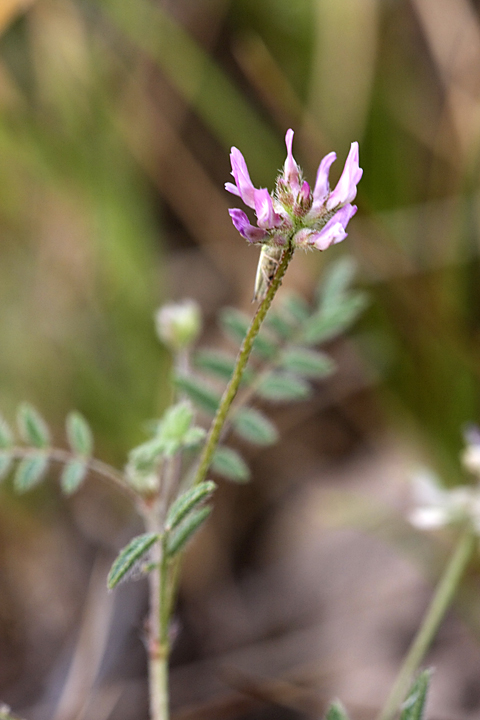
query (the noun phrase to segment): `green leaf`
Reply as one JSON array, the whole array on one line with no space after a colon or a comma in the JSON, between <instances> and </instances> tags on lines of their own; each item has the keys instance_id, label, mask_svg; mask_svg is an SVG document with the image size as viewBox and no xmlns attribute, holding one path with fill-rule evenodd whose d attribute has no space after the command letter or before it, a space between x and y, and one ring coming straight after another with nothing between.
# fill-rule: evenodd
<instances>
[{"instance_id":1,"label":"green leaf","mask_svg":"<svg viewBox=\"0 0 480 720\"><path fill-rule=\"evenodd\" d=\"M212 481L205 481L188 490L178 497L171 506L166 519L166 528L168 532L176 528L185 518L199 503L203 502L210 497L216 488L216 484Z\"/></svg>"},{"instance_id":2,"label":"green leaf","mask_svg":"<svg viewBox=\"0 0 480 720\"><path fill-rule=\"evenodd\" d=\"M200 350L194 355L194 362L196 367L206 372L223 380L227 381L231 378L236 362L236 358L230 354L218 351Z\"/></svg>"},{"instance_id":3,"label":"green leaf","mask_svg":"<svg viewBox=\"0 0 480 720\"><path fill-rule=\"evenodd\" d=\"M326 716L326 720L349 720L348 716L343 706L339 701L334 701L330 706L327 712Z\"/></svg>"},{"instance_id":4,"label":"green leaf","mask_svg":"<svg viewBox=\"0 0 480 720\"><path fill-rule=\"evenodd\" d=\"M131 450L128 457L128 465L134 472L149 473L155 470L159 459L164 451L164 443L158 438L154 438Z\"/></svg>"},{"instance_id":5,"label":"green leaf","mask_svg":"<svg viewBox=\"0 0 480 720\"><path fill-rule=\"evenodd\" d=\"M252 408L240 408L231 418L232 424L237 434L251 443L264 446L274 444L278 439L278 432L275 426L264 414L257 410Z\"/></svg>"},{"instance_id":6,"label":"green leaf","mask_svg":"<svg viewBox=\"0 0 480 720\"><path fill-rule=\"evenodd\" d=\"M49 462L49 456L42 454L38 454L22 459L19 463L16 470L14 480L14 487L17 492L23 493L31 489L41 482L47 470Z\"/></svg>"},{"instance_id":7,"label":"green leaf","mask_svg":"<svg viewBox=\"0 0 480 720\"><path fill-rule=\"evenodd\" d=\"M13 458L8 452L4 451L0 451L0 481L4 479L8 474L11 468L13 462Z\"/></svg>"},{"instance_id":8,"label":"green leaf","mask_svg":"<svg viewBox=\"0 0 480 720\"><path fill-rule=\"evenodd\" d=\"M83 416L76 411L71 411L67 417L66 422L66 429L68 441L73 452L84 457L91 457L93 450L93 435L89 425Z\"/></svg>"},{"instance_id":9,"label":"green leaf","mask_svg":"<svg viewBox=\"0 0 480 720\"><path fill-rule=\"evenodd\" d=\"M4 418L0 414L0 449L7 449L11 447L14 443L13 433L12 432L9 425Z\"/></svg>"},{"instance_id":10,"label":"green leaf","mask_svg":"<svg viewBox=\"0 0 480 720\"><path fill-rule=\"evenodd\" d=\"M318 344L334 338L348 328L363 310L366 305L366 295L363 293L357 293L347 297L339 304L313 314L305 323L302 333L302 341L309 345Z\"/></svg>"},{"instance_id":11,"label":"green leaf","mask_svg":"<svg viewBox=\"0 0 480 720\"><path fill-rule=\"evenodd\" d=\"M220 322L227 336L236 342L242 342L250 326L250 318L245 314L233 308L224 308L220 315ZM265 359L270 359L277 353L277 344L274 340L269 338L264 332L260 332L255 339L253 346L253 350L261 357Z\"/></svg>"},{"instance_id":12,"label":"green leaf","mask_svg":"<svg viewBox=\"0 0 480 720\"><path fill-rule=\"evenodd\" d=\"M288 373L273 371L266 376L261 380L256 389L257 394L263 398L270 401L281 402L306 399L311 393L311 387L305 380Z\"/></svg>"},{"instance_id":13,"label":"green leaf","mask_svg":"<svg viewBox=\"0 0 480 720\"><path fill-rule=\"evenodd\" d=\"M324 309L337 305L347 292L355 274L356 268L356 263L351 257L345 257L329 265L323 277L320 281L317 288L317 295L320 306Z\"/></svg>"},{"instance_id":14,"label":"green leaf","mask_svg":"<svg viewBox=\"0 0 480 720\"><path fill-rule=\"evenodd\" d=\"M67 495L69 495L76 491L82 483L87 474L88 468L87 462L79 458L75 458L66 464L63 469L60 480L62 491Z\"/></svg>"},{"instance_id":15,"label":"green leaf","mask_svg":"<svg viewBox=\"0 0 480 720\"><path fill-rule=\"evenodd\" d=\"M116 587L121 580L137 565L159 539L159 535L155 533L147 533L136 537L121 551L112 566L107 579L107 585L108 589L112 589Z\"/></svg>"},{"instance_id":16,"label":"green leaf","mask_svg":"<svg viewBox=\"0 0 480 720\"><path fill-rule=\"evenodd\" d=\"M190 428L194 414L190 403L186 402L180 402L168 408L162 417L158 429L158 437L163 441L167 442L172 440L181 443L185 435Z\"/></svg>"},{"instance_id":17,"label":"green leaf","mask_svg":"<svg viewBox=\"0 0 480 720\"><path fill-rule=\"evenodd\" d=\"M284 298L281 305L282 315L298 324L306 320L310 314L310 310L307 304L303 298L295 293L291 293Z\"/></svg>"},{"instance_id":18,"label":"green leaf","mask_svg":"<svg viewBox=\"0 0 480 720\"><path fill-rule=\"evenodd\" d=\"M295 333L296 329L295 324L289 322L279 313L270 311L265 321L265 325L273 331L283 340L289 340Z\"/></svg>"},{"instance_id":19,"label":"green leaf","mask_svg":"<svg viewBox=\"0 0 480 720\"><path fill-rule=\"evenodd\" d=\"M178 526L176 530L169 534L167 545L167 554L172 557L183 549L188 542L207 519L212 510L212 506L205 506L190 513L182 524Z\"/></svg>"},{"instance_id":20,"label":"green leaf","mask_svg":"<svg viewBox=\"0 0 480 720\"><path fill-rule=\"evenodd\" d=\"M290 347L283 352L280 363L281 367L292 372L305 377L318 378L326 377L332 374L335 369L335 363L329 356L324 353L301 347Z\"/></svg>"},{"instance_id":21,"label":"green leaf","mask_svg":"<svg viewBox=\"0 0 480 720\"><path fill-rule=\"evenodd\" d=\"M197 407L210 415L214 415L220 402L220 396L217 392L200 380L191 376L177 376L175 379L175 384L180 391L184 392Z\"/></svg>"},{"instance_id":22,"label":"green leaf","mask_svg":"<svg viewBox=\"0 0 480 720\"><path fill-rule=\"evenodd\" d=\"M423 720L425 711L426 699L432 673L432 669L427 669L418 675L413 684L404 703L402 704L400 720Z\"/></svg>"},{"instance_id":23,"label":"green leaf","mask_svg":"<svg viewBox=\"0 0 480 720\"><path fill-rule=\"evenodd\" d=\"M188 430L183 439L183 445L188 448L195 447L199 445L204 439L206 435L206 430L198 426L194 426Z\"/></svg>"},{"instance_id":24,"label":"green leaf","mask_svg":"<svg viewBox=\"0 0 480 720\"><path fill-rule=\"evenodd\" d=\"M24 442L37 448L47 448L50 443L50 436L48 428L45 422L36 409L28 403L24 403L18 408L17 419L20 434Z\"/></svg>"},{"instance_id":25,"label":"green leaf","mask_svg":"<svg viewBox=\"0 0 480 720\"><path fill-rule=\"evenodd\" d=\"M226 446L218 446L214 454L211 466L211 470L224 477L235 482L242 483L248 482L251 474L248 466L241 456L234 450Z\"/></svg>"}]
</instances>

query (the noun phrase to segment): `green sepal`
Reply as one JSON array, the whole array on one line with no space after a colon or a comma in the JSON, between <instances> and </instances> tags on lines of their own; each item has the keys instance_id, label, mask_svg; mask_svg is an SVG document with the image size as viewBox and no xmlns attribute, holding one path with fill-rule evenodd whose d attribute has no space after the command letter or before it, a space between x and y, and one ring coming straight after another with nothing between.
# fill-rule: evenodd
<instances>
[{"instance_id":1,"label":"green sepal","mask_svg":"<svg viewBox=\"0 0 480 720\"><path fill-rule=\"evenodd\" d=\"M18 464L15 472L14 481L14 487L17 492L22 493L26 492L36 486L42 481L49 465L49 459L48 455L42 454L38 454L23 458Z\"/></svg>"},{"instance_id":2,"label":"green sepal","mask_svg":"<svg viewBox=\"0 0 480 720\"><path fill-rule=\"evenodd\" d=\"M350 720L343 706L339 701L334 701L330 706L327 712L326 716L326 720Z\"/></svg>"},{"instance_id":3,"label":"green sepal","mask_svg":"<svg viewBox=\"0 0 480 720\"><path fill-rule=\"evenodd\" d=\"M69 495L76 491L84 481L88 471L88 465L86 461L80 458L75 458L64 465L61 475L60 480L61 487L64 494Z\"/></svg>"},{"instance_id":4,"label":"green sepal","mask_svg":"<svg viewBox=\"0 0 480 720\"><path fill-rule=\"evenodd\" d=\"M432 669L427 669L420 673L413 683L409 691L406 699L402 705L401 710L400 720L423 720L424 717L427 695L432 674Z\"/></svg>"},{"instance_id":5,"label":"green sepal","mask_svg":"<svg viewBox=\"0 0 480 720\"><path fill-rule=\"evenodd\" d=\"M0 414L0 449L7 449L13 446L14 442L13 434L9 425L5 419Z\"/></svg>"},{"instance_id":6,"label":"green sepal","mask_svg":"<svg viewBox=\"0 0 480 720\"><path fill-rule=\"evenodd\" d=\"M237 434L244 439L254 444L265 446L273 444L277 441L279 436L278 431L274 424L261 412L252 408L241 408L232 416L231 421L234 429Z\"/></svg>"},{"instance_id":7,"label":"green sepal","mask_svg":"<svg viewBox=\"0 0 480 720\"><path fill-rule=\"evenodd\" d=\"M184 376L180 375L175 378L175 385L180 391L186 394L197 407L209 415L214 415L220 402L220 395L205 383L197 378L190 376Z\"/></svg>"},{"instance_id":8,"label":"green sepal","mask_svg":"<svg viewBox=\"0 0 480 720\"><path fill-rule=\"evenodd\" d=\"M69 444L73 452L84 457L91 457L93 450L93 435L89 425L83 416L78 411L71 411L67 417L66 422L66 431Z\"/></svg>"},{"instance_id":9,"label":"green sepal","mask_svg":"<svg viewBox=\"0 0 480 720\"><path fill-rule=\"evenodd\" d=\"M128 545L119 553L111 568L107 578L107 585L108 589L114 589L126 576L142 559L159 539L161 537L156 533L146 533L132 539Z\"/></svg>"},{"instance_id":10,"label":"green sepal","mask_svg":"<svg viewBox=\"0 0 480 720\"><path fill-rule=\"evenodd\" d=\"M225 478L234 482L241 483L245 483L249 481L251 474L250 469L240 454L231 448L226 446L218 446L215 451L211 465L211 470Z\"/></svg>"},{"instance_id":11,"label":"green sepal","mask_svg":"<svg viewBox=\"0 0 480 720\"><path fill-rule=\"evenodd\" d=\"M210 497L216 488L216 484L212 481L205 481L188 490L178 497L171 506L168 513L165 526L168 533L176 528L185 518L199 503L203 502Z\"/></svg>"},{"instance_id":12,"label":"green sepal","mask_svg":"<svg viewBox=\"0 0 480 720\"><path fill-rule=\"evenodd\" d=\"M299 400L305 400L311 393L311 387L308 382L297 376L284 372L272 371L261 380L256 389L256 393L264 399L275 402L283 402Z\"/></svg>"},{"instance_id":13,"label":"green sepal","mask_svg":"<svg viewBox=\"0 0 480 720\"><path fill-rule=\"evenodd\" d=\"M194 510L187 516L184 522L168 535L166 551L169 557L172 557L182 550L197 531L203 524L209 516L212 510L212 506L205 506L199 509Z\"/></svg>"},{"instance_id":14,"label":"green sepal","mask_svg":"<svg viewBox=\"0 0 480 720\"><path fill-rule=\"evenodd\" d=\"M0 451L0 481L4 479L9 473L13 463L14 458L6 451Z\"/></svg>"},{"instance_id":15,"label":"green sepal","mask_svg":"<svg viewBox=\"0 0 480 720\"><path fill-rule=\"evenodd\" d=\"M324 353L301 347L290 347L283 352L279 365L285 369L304 377L315 378L322 378L327 377L333 373L335 369L335 363L329 356Z\"/></svg>"},{"instance_id":16,"label":"green sepal","mask_svg":"<svg viewBox=\"0 0 480 720\"><path fill-rule=\"evenodd\" d=\"M32 446L40 449L44 449L48 447L50 443L50 434L47 425L36 409L30 403L22 403L19 407L17 415L17 421L20 434L25 443Z\"/></svg>"}]
</instances>

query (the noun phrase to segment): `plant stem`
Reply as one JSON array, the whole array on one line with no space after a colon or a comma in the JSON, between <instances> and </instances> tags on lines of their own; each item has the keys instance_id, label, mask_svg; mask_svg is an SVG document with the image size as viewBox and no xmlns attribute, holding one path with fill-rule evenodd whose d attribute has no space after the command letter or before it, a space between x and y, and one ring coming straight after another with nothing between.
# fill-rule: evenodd
<instances>
[{"instance_id":1,"label":"plant stem","mask_svg":"<svg viewBox=\"0 0 480 720\"><path fill-rule=\"evenodd\" d=\"M442 620L452 601L464 571L471 557L475 544L475 534L469 525L464 530L453 553L440 581L419 629L404 660L399 673L378 720L393 720L407 692L413 676L428 650L430 645L434 638Z\"/></svg>"},{"instance_id":2,"label":"plant stem","mask_svg":"<svg viewBox=\"0 0 480 720\"><path fill-rule=\"evenodd\" d=\"M232 376L224 392L211 427L199 461L198 469L193 482L194 486L204 480L208 471L214 453L219 441L222 429L225 423L228 412L237 392L252 350L253 344L272 302L275 295L281 284L286 271L294 253L294 247L287 247L283 253L280 264L264 299L259 306L241 346Z\"/></svg>"},{"instance_id":3,"label":"plant stem","mask_svg":"<svg viewBox=\"0 0 480 720\"><path fill-rule=\"evenodd\" d=\"M165 537L162 542L155 545L154 568L149 574L150 590L149 644L150 720L169 720L168 688L169 626L177 589L180 564L180 557L169 564L166 555ZM283 252L280 264L264 299L259 306L240 349L232 376L223 396L207 437L192 486L204 480L220 437L228 412L237 392L253 346L254 341L287 269L294 252L294 247L287 247ZM171 488L167 488L165 497L159 499L144 515L147 530L162 535L165 513Z\"/></svg>"}]
</instances>

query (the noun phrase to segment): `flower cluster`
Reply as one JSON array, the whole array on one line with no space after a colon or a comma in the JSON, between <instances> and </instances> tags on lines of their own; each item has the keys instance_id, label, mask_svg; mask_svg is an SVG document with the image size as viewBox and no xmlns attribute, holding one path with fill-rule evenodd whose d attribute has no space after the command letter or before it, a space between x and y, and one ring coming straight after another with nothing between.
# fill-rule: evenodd
<instances>
[{"instance_id":1,"label":"flower cluster","mask_svg":"<svg viewBox=\"0 0 480 720\"><path fill-rule=\"evenodd\" d=\"M251 243L282 247L292 242L294 247L324 249L345 239L347 224L358 208L350 203L356 198L357 186L363 172L359 165L358 142L352 143L342 174L335 188L331 192L328 179L330 167L337 157L334 151L325 156L319 166L313 192L292 155L293 130L289 129L286 134L287 157L281 173L277 178L275 191L271 195L266 188L256 189L252 184L244 157L236 147L232 148L230 158L235 183L226 183L225 187L227 191L240 197L246 205L254 210L257 218L257 227L251 224L245 212L237 208L228 210L234 225L243 237Z\"/></svg>"},{"instance_id":2,"label":"flower cluster","mask_svg":"<svg viewBox=\"0 0 480 720\"><path fill-rule=\"evenodd\" d=\"M409 519L412 524L420 529L429 530L436 529L447 525L465 522L469 521L477 534L480 534L480 430L475 427L468 427L465 433L466 447L462 455L462 463L465 469L476 477L477 483L473 485L463 485L448 489L442 487L437 477L429 471L422 471L413 478L413 490L416 507L410 514Z\"/></svg>"}]
</instances>

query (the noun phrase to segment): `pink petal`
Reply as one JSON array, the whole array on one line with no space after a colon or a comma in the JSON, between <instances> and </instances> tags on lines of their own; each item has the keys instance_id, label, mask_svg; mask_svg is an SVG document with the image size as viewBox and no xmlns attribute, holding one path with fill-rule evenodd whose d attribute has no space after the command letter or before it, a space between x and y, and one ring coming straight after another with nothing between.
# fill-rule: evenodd
<instances>
[{"instance_id":1,"label":"pink petal","mask_svg":"<svg viewBox=\"0 0 480 720\"><path fill-rule=\"evenodd\" d=\"M245 239L252 243L258 243L263 241L268 235L265 231L250 224L247 215L241 210L237 208L233 208L228 211L232 219L234 226Z\"/></svg>"},{"instance_id":2,"label":"pink petal","mask_svg":"<svg viewBox=\"0 0 480 720\"><path fill-rule=\"evenodd\" d=\"M300 173L298 165L293 157L292 148L294 131L290 129L286 132L285 140L287 151L287 157L284 164L284 178L289 184L295 195L300 191Z\"/></svg>"},{"instance_id":3,"label":"pink petal","mask_svg":"<svg viewBox=\"0 0 480 720\"><path fill-rule=\"evenodd\" d=\"M235 179L236 185L238 192L232 194L238 194L247 206L254 208L255 206L255 189L251 181L245 160L241 152L236 148L232 146L230 157L232 169L232 174ZM232 192L229 186L228 191Z\"/></svg>"},{"instance_id":4,"label":"pink petal","mask_svg":"<svg viewBox=\"0 0 480 720\"><path fill-rule=\"evenodd\" d=\"M362 177L363 171L359 166L359 155L358 142L351 143L351 148L348 156L341 176L335 188L328 198L326 204L327 209L330 210L352 202L356 196L358 183Z\"/></svg>"},{"instance_id":5,"label":"pink petal","mask_svg":"<svg viewBox=\"0 0 480 720\"><path fill-rule=\"evenodd\" d=\"M269 229L280 226L283 218L274 211L272 198L268 190L263 188L255 191L255 210L260 228Z\"/></svg>"},{"instance_id":6,"label":"pink petal","mask_svg":"<svg viewBox=\"0 0 480 720\"><path fill-rule=\"evenodd\" d=\"M313 213L317 212L321 208L322 208L326 199L330 189L329 182L329 175L330 167L336 159L336 152L331 152L323 158L318 168L315 185L313 193L313 204L310 212Z\"/></svg>"}]
</instances>

